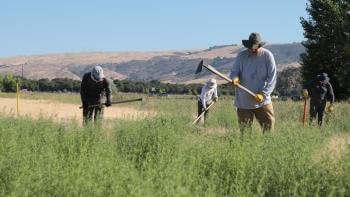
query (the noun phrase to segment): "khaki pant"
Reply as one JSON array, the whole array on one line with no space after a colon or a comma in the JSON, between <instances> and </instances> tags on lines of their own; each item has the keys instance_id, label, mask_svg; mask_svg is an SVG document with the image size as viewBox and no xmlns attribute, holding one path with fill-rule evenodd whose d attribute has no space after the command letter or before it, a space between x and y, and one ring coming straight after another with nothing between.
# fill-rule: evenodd
<instances>
[{"instance_id":1,"label":"khaki pant","mask_svg":"<svg viewBox=\"0 0 350 197\"><path fill-rule=\"evenodd\" d=\"M272 131L274 128L275 119L274 116L274 112L272 104L268 104L256 109L242 109L238 108L237 111L238 119L241 132L242 132L247 128L251 128L251 126L253 122L254 116L258 121L262 128L264 133L267 131Z\"/></svg>"}]
</instances>

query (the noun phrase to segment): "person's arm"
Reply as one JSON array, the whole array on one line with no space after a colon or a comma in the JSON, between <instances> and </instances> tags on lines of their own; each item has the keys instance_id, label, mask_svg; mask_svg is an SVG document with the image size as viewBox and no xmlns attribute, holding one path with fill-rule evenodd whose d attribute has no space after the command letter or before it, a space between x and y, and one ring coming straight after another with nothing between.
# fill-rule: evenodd
<instances>
[{"instance_id":1,"label":"person's arm","mask_svg":"<svg viewBox=\"0 0 350 197\"><path fill-rule=\"evenodd\" d=\"M264 95L264 97L266 97L271 94L275 87L277 78L276 64L272 53L270 52L266 53L268 54L266 61L267 71L267 76L265 85L262 91L262 92Z\"/></svg>"},{"instance_id":2,"label":"person's arm","mask_svg":"<svg viewBox=\"0 0 350 197\"><path fill-rule=\"evenodd\" d=\"M214 97L216 101L218 100L218 96L217 89L216 87L214 90Z\"/></svg>"},{"instance_id":3,"label":"person's arm","mask_svg":"<svg viewBox=\"0 0 350 197\"><path fill-rule=\"evenodd\" d=\"M205 110L206 108L206 101L205 94L207 90L208 89L204 86L201 91L200 100L201 98L202 105Z\"/></svg>"},{"instance_id":4,"label":"person's arm","mask_svg":"<svg viewBox=\"0 0 350 197\"><path fill-rule=\"evenodd\" d=\"M331 105L332 104L335 102L335 98L333 89L331 84L329 82L328 84L328 91L327 92L331 100L330 101Z\"/></svg>"},{"instance_id":5,"label":"person's arm","mask_svg":"<svg viewBox=\"0 0 350 197\"><path fill-rule=\"evenodd\" d=\"M238 54L231 70L230 74L229 78L230 76L230 79L233 79L237 77L239 78L240 72L241 56L242 55Z\"/></svg>"},{"instance_id":6,"label":"person's arm","mask_svg":"<svg viewBox=\"0 0 350 197\"><path fill-rule=\"evenodd\" d=\"M306 99L311 95L309 95L310 89L314 86L315 86L316 81L314 80L310 80L312 81L308 81L303 84L302 90L302 94L305 100Z\"/></svg>"},{"instance_id":7,"label":"person's arm","mask_svg":"<svg viewBox=\"0 0 350 197\"><path fill-rule=\"evenodd\" d=\"M86 77L87 75L85 74L82 79L80 91L81 100L83 105L83 107L87 105L88 104L87 101L87 77Z\"/></svg>"}]
</instances>

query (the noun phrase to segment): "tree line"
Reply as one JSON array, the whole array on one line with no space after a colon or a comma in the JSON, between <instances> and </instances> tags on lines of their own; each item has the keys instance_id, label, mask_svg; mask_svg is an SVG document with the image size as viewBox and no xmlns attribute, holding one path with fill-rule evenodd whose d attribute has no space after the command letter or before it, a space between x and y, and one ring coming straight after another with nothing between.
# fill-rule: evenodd
<instances>
[{"instance_id":1,"label":"tree line","mask_svg":"<svg viewBox=\"0 0 350 197\"><path fill-rule=\"evenodd\" d=\"M0 92L16 92L16 84L18 83L21 90L31 91L46 92L80 92L81 81L67 78L43 79L36 80L24 78L9 73L4 75L0 75ZM149 94L159 95L170 94L178 94L195 95L200 94L203 84L177 84L163 83L159 81L155 80L149 81L132 81L127 79L125 80L115 80L111 82L112 88L120 92L140 93ZM234 89L228 85L223 85L219 85L218 89L220 94L225 95L234 95Z\"/></svg>"},{"instance_id":2,"label":"tree line","mask_svg":"<svg viewBox=\"0 0 350 197\"><path fill-rule=\"evenodd\" d=\"M17 82L22 90L44 92L80 92L81 81L67 78L43 79L36 80L23 78L9 73L10 74L0 75L0 91L5 92L16 92L16 84ZM157 80L147 81L118 80L111 81L112 87L116 92L139 93L157 95L177 94L190 95L199 95L204 84L181 84L163 83ZM296 96L301 90L301 77L300 68L290 68L278 73L278 82L275 90L273 94L283 96ZM234 87L230 84L218 84L218 95L234 95Z\"/></svg>"},{"instance_id":3,"label":"tree line","mask_svg":"<svg viewBox=\"0 0 350 197\"><path fill-rule=\"evenodd\" d=\"M33 91L48 92L79 92L80 90L80 85L81 81L79 80L75 80L66 78L44 79L39 79L39 80L23 78L19 76L15 76L11 73L9 73L4 75L0 75L0 91L3 92L16 92L16 84L18 83L21 90Z\"/></svg>"}]
</instances>

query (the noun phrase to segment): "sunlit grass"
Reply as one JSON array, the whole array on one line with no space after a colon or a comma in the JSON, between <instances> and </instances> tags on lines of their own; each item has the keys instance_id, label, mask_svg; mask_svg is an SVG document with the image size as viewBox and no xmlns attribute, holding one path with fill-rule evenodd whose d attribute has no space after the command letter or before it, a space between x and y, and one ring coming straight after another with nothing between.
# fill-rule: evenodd
<instances>
[{"instance_id":1,"label":"sunlit grass","mask_svg":"<svg viewBox=\"0 0 350 197\"><path fill-rule=\"evenodd\" d=\"M350 159L349 146L335 158L323 153L330 139L336 135L346 138L350 131L349 103L337 103L336 108L328 123L321 128L314 126L303 127L300 118L303 108L303 102L282 101L274 102L276 117L276 128L274 132L262 135L258 123L254 124L252 132L242 138L238 130L236 113L231 98L221 99L211 110L209 120L206 125L191 125L197 110L196 99L178 99L150 97L139 108L157 111L159 115L138 121L118 120L110 121L108 127L96 128L80 128L78 124L62 125L44 119L36 121L25 118L17 118L0 117L0 196L318 196L350 196ZM32 99L58 99L57 95L44 94L30 97ZM62 102L66 99L79 103L79 94L61 96ZM131 98L130 94L121 98ZM135 99L141 95L134 95Z\"/></svg>"}]
</instances>

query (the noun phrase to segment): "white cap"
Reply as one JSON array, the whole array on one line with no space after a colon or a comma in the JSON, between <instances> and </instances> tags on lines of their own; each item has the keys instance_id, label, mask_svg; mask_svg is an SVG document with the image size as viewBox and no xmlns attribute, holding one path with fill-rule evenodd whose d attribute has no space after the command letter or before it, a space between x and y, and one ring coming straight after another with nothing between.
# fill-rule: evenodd
<instances>
[{"instance_id":1,"label":"white cap","mask_svg":"<svg viewBox=\"0 0 350 197\"><path fill-rule=\"evenodd\" d=\"M206 84L209 88L213 88L217 86L216 80L215 79L211 79L207 81Z\"/></svg>"}]
</instances>

